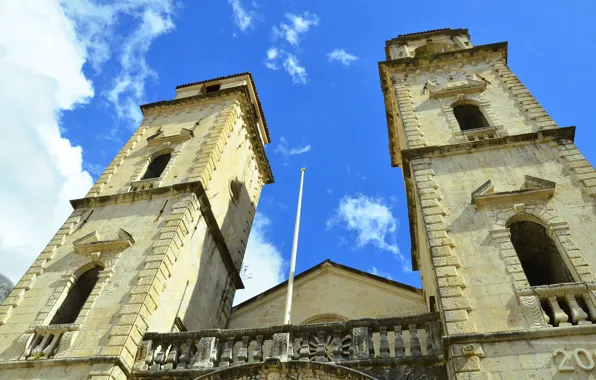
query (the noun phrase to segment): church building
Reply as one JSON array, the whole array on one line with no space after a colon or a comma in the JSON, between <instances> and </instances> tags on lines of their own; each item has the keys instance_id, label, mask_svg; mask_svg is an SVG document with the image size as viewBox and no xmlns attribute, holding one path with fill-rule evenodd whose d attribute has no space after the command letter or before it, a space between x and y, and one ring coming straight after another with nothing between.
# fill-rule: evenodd
<instances>
[{"instance_id":1,"label":"church building","mask_svg":"<svg viewBox=\"0 0 596 380\"><path fill-rule=\"evenodd\" d=\"M574 145L575 127L557 125L507 65L507 42L474 46L466 29L443 29L400 35L386 42L386 60L378 64L385 105L391 164L403 172L408 204L413 269L421 274L422 290L327 260L295 276L291 324L283 324L283 312L288 286L287 281L233 307L234 292L244 287L240 273L261 190L275 181L264 148L272 139L252 74L248 72L177 86L174 99L142 105L143 121L86 195L71 201L72 213L14 288L0 276L0 295L12 288L0 306L0 380L255 379L378 379L483 380L596 379L596 235L596 171Z\"/></svg>"}]
</instances>

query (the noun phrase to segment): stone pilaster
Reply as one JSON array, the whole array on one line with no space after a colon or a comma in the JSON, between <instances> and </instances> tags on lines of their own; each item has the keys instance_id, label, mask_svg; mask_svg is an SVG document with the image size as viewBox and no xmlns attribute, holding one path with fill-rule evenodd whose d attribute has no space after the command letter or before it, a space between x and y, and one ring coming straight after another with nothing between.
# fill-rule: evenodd
<instances>
[{"instance_id":1,"label":"stone pilaster","mask_svg":"<svg viewBox=\"0 0 596 380\"><path fill-rule=\"evenodd\" d=\"M412 160L412 169L419 197L434 270L436 275L440 301L444 314L448 335L478 332L475 325L468 317L468 313L472 308L468 299L463 292L466 286L464 279L459 273L460 262L454 249L455 245L453 241L448 235L448 228L444 218L446 213L441 204L441 196L438 191L438 184L433 180L434 172L431 168L431 161L427 158Z\"/></svg>"}]
</instances>

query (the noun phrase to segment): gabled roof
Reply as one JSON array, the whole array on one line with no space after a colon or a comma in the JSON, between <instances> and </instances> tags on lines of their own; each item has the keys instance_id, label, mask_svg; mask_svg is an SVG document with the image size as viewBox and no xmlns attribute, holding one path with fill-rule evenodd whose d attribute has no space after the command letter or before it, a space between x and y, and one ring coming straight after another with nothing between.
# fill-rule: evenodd
<instances>
[{"instance_id":1,"label":"gabled roof","mask_svg":"<svg viewBox=\"0 0 596 380\"><path fill-rule=\"evenodd\" d=\"M295 281L300 279L317 270L322 268L325 265L330 265L336 268L351 272L352 273L379 281L391 285L398 287L404 290L422 295L422 290L418 288L382 277L366 272L347 266L334 262L328 259L306 270L295 276ZM237 305L232 308L233 311L259 300L268 295L286 287L289 281L287 280L249 299Z\"/></svg>"}]
</instances>

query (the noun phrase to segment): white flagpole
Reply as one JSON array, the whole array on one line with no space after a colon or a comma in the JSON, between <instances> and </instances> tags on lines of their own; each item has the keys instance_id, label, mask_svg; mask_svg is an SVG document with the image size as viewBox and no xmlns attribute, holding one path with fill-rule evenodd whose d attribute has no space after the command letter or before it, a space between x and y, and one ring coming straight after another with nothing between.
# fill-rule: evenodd
<instances>
[{"instance_id":1,"label":"white flagpole","mask_svg":"<svg viewBox=\"0 0 596 380\"><path fill-rule=\"evenodd\" d=\"M293 288L294 276L295 269L297 248L298 242L299 228L301 208L303 187L305 168L301 168L301 179L299 193L297 210L293 242L289 276L288 285L286 304L284 318L284 324L290 324Z\"/></svg>"}]
</instances>

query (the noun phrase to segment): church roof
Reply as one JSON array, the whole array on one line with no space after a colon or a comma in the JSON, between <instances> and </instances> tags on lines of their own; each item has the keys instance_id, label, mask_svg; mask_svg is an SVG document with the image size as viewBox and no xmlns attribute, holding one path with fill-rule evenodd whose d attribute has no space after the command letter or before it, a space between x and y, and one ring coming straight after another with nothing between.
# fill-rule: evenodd
<instances>
[{"instance_id":1,"label":"church roof","mask_svg":"<svg viewBox=\"0 0 596 380\"><path fill-rule=\"evenodd\" d=\"M324 265L331 265L337 268L348 271L352 273L366 277L395 286L407 291L413 292L418 294L422 294L422 290L418 288L382 277L347 266L334 262L328 259L306 270L295 276L295 280L302 278L322 267ZM273 293L280 289L284 288L288 285L288 280L281 283L233 307L232 310L236 310L262 298L269 294Z\"/></svg>"}]
</instances>

